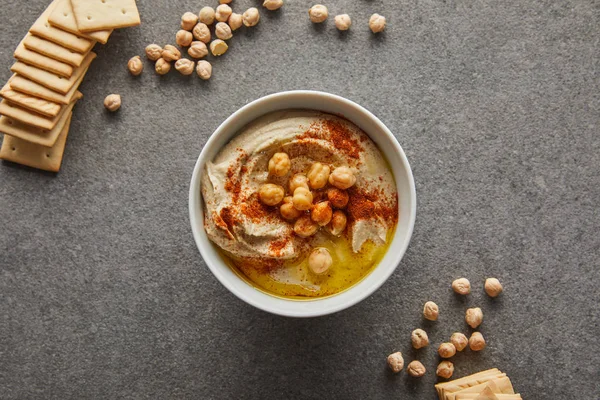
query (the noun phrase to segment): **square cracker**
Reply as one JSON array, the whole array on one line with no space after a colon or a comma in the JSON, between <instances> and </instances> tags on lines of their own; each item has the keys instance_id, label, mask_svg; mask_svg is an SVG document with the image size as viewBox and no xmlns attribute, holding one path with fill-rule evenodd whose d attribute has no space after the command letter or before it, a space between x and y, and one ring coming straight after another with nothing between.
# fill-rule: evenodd
<instances>
[{"instance_id":1,"label":"square cracker","mask_svg":"<svg viewBox=\"0 0 600 400\"><path fill-rule=\"evenodd\" d=\"M46 117L37 113L16 105L4 99L5 100L0 101L0 114L38 128L49 130L53 129L56 125L59 119L58 115L54 117Z\"/></svg>"},{"instance_id":2,"label":"square cracker","mask_svg":"<svg viewBox=\"0 0 600 400\"><path fill-rule=\"evenodd\" d=\"M83 32L130 27L140 25L141 21L135 0L71 0L71 3L78 29Z\"/></svg>"},{"instance_id":3,"label":"square cracker","mask_svg":"<svg viewBox=\"0 0 600 400\"><path fill-rule=\"evenodd\" d=\"M106 30L83 33L79 31L75 18L70 0L56 0L56 4L49 17L48 20L50 24L56 27L85 38L97 41L103 44L106 44L113 30Z\"/></svg>"},{"instance_id":4,"label":"square cracker","mask_svg":"<svg viewBox=\"0 0 600 400\"><path fill-rule=\"evenodd\" d=\"M59 172L62 163L66 142L70 127L70 122L72 114L69 114L60 134L55 144L50 148L31 143L11 136L5 135L0 152L0 159L42 170L53 172Z\"/></svg>"},{"instance_id":5,"label":"square cracker","mask_svg":"<svg viewBox=\"0 0 600 400\"><path fill-rule=\"evenodd\" d=\"M51 13L58 1L55 0L44 12L32 26L29 32L35 35L74 51L81 53L88 53L93 47L95 43L94 40L81 37L75 34L58 28L51 25L48 20Z\"/></svg>"},{"instance_id":6,"label":"square cracker","mask_svg":"<svg viewBox=\"0 0 600 400\"><path fill-rule=\"evenodd\" d=\"M510 380L508 377L503 377L480 384L463 389L456 392L445 393L445 400L456 400L456 396L460 394L473 393L479 393L488 386L494 393L503 394L513 394L515 393Z\"/></svg>"},{"instance_id":7,"label":"square cracker","mask_svg":"<svg viewBox=\"0 0 600 400\"><path fill-rule=\"evenodd\" d=\"M437 388L440 399L445 398L448 393L456 392L463 389L501 378L506 377L506 373L489 373L485 374L476 376L474 375L467 380L463 381L457 380L459 382L441 388ZM451 381L450 383L455 381Z\"/></svg>"},{"instance_id":8,"label":"square cracker","mask_svg":"<svg viewBox=\"0 0 600 400\"><path fill-rule=\"evenodd\" d=\"M79 67L85 58L85 54L75 52L71 50L52 42L36 36L28 34L23 41L25 48L56 60L70 65L74 67Z\"/></svg>"},{"instance_id":9,"label":"square cracker","mask_svg":"<svg viewBox=\"0 0 600 400\"><path fill-rule=\"evenodd\" d=\"M78 92L75 100L64 108L59 116L59 120L54 129L49 131L27 125L20 122L4 116L0 117L0 132L26 141L47 147L52 147L55 143L59 135L67 121L70 114L77 100L83 96Z\"/></svg>"},{"instance_id":10,"label":"square cracker","mask_svg":"<svg viewBox=\"0 0 600 400\"><path fill-rule=\"evenodd\" d=\"M18 74L14 74L10 81L10 86L12 90L52 102L64 105L69 104L73 99L80 83L76 83L68 93L64 95L49 89ZM83 75L79 80L83 80Z\"/></svg>"},{"instance_id":11,"label":"square cracker","mask_svg":"<svg viewBox=\"0 0 600 400\"><path fill-rule=\"evenodd\" d=\"M25 63L61 76L63 77L68 78L73 74L74 68L70 65L56 60L25 48L23 40L18 46L14 53L14 57L18 60Z\"/></svg>"},{"instance_id":12,"label":"square cracker","mask_svg":"<svg viewBox=\"0 0 600 400\"><path fill-rule=\"evenodd\" d=\"M5 86L0 91L0 96L14 104L18 105L29 110L39 113L47 117L52 117L57 116L61 109L61 105L56 103L25 94L12 90L11 85L11 80L9 80Z\"/></svg>"},{"instance_id":13,"label":"square cracker","mask_svg":"<svg viewBox=\"0 0 600 400\"><path fill-rule=\"evenodd\" d=\"M15 63L11 68L11 71L52 90L64 95L68 94L75 85L79 85L83 76L84 76L88 69L91 62L96 56L95 52L90 52L79 67L75 69L72 76L68 79L36 67L20 62Z\"/></svg>"}]
</instances>

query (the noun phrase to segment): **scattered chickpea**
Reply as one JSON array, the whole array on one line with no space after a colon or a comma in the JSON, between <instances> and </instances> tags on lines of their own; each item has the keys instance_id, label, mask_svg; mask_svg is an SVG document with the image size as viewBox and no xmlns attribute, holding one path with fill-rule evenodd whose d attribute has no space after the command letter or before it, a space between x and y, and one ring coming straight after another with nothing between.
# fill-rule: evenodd
<instances>
[{"instance_id":1,"label":"scattered chickpea","mask_svg":"<svg viewBox=\"0 0 600 400\"><path fill-rule=\"evenodd\" d=\"M171 68L171 64L163 58L159 58L156 63L155 66L155 70L159 75L163 75L167 74L170 70Z\"/></svg>"},{"instance_id":2,"label":"scattered chickpea","mask_svg":"<svg viewBox=\"0 0 600 400\"><path fill-rule=\"evenodd\" d=\"M291 162L288 155L282 152L278 152L280 153L275 153L269 161L268 166L269 174L280 177L287 175L289 173L291 166Z\"/></svg>"},{"instance_id":3,"label":"scattered chickpea","mask_svg":"<svg viewBox=\"0 0 600 400\"><path fill-rule=\"evenodd\" d=\"M264 5L262 6L271 11L277 10L282 7L284 3L283 0L264 0L263 4Z\"/></svg>"},{"instance_id":4,"label":"scattered chickpea","mask_svg":"<svg viewBox=\"0 0 600 400\"><path fill-rule=\"evenodd\" d=\"M194 27L192 32L194 38L206 44L210 42L211 40L211 33L209 27L205 24L201 22Z\"/></svg>"},{"instance_id":5,"label":"scattered chickpea","mask_svg":"<svg viewBox=\"0 0 600 400\"><path fill-rule=\"evenodd\" d=\"M147 58L153 61L157 61L161 57L163 49L159 45L155 44L149 44L145 49L145 51Z\"/></svg>"},{"instance_id":6,"label":"scattered chickpea","mask_svg":"<svg viewBox=\"0 0 600 400\"><path fill-rule=\"evenodd\" d=\"M259 191L259 198L265 205L272 206L278 205L283 200L285 193L284 189L281 186L269 183L262 185Z\"/></svg>"},{"instance_id":7,"label":"scattered chickpea","mask_svg":"<svg viewBox=\"0 0 600 400\"><path fill-rule=\"evenodd\" d=\"M483 350L486 346L486 344L485 340L483 336L480 332L474 332L469 339L469 346L472 351L479 351Z\"/></svg>"},{"instance_id":8,"label":"scattered chickpea","mask_svg":"<svg viewBox=\"0 0 600 400\"><path fill-rule=\"evenodd\" d=\"M289 188L291 193L294 193L295 191L298 187L302 187L308 190L309 190L308 182L308 178L303 174L295 174L290 180L289 184Z\"/></svg>"},{"instance_id":9,"label":"scattered chickpea","mask_svg":"<svg viewBox=\"0 0 600 400\"><path fill-rule=\"evenodd\" d=\"M385 29L386 23L386 18L378 14L374 14L370 17L369 22L369 26L370 28L373 33L377 33L381 32Z\"/></svg>"},{"instance_id":10,"label":"scattered chickpea","mask_svg":"<svg viewBox=\"0 0 600 400\"><path fill-rule=\"evenodd\" d=\"M187 12L182 16L181 21L181 28L187 31L191 31L196 24L197 24L199 17L191 12Z\"/></svg>"},{"instance_id":11,"label":"scattered chickpea","mask_svg":"<svg viewBox=\"0 0 600 400\"><path fill-rule=\"evenodd\" d=\"M423 311L424 318L431 321L435 321L438 319L439 311L437 304L431 301L429 301L425 303Z\"/></svg>"},{"instance_id":12,"label":"scattered chickpea","mask_svg":"<svg viewBox=\"0 0 600 400\"><path fill-rule=\"evenodd\" d=\"M329 183L336 188L344 190L349 188L353 186L356 182L356 178L354 174L350 168L346 167L338 167L330 174L329 179Z\"/></svg>"},{"instance_id":13,"label":"scattered chickpea","mask_svg":"<svg viewBox=\"0 0 600 400\"><path fill-rule=\"evenodd\" d=\"M193 34L190 32L186 30L179 30L176 35L176 42L179 46L183 47L187 47L188 46L192 43L193 39Z\"/></svg>"},{"instance_id":14,"label":"scattered chickpea","mask_svg":"<svg viewBox=\"0 0 600 400\"><path fill-rule=\"evenodd\" d=\"M197 62L196 71L199 77L203 80L208 80L211 78L212 74L212 66L208 61L202 60Z\"/></svg>"},{"instance_id":15,"label":"scattered chickpea","mask_svg":"<svg viewBox=\"0 0 600 400\"><path fill-rule=\"evenodd\" d=\"M390 354L387 358L387 363L390 369L395 373L399 373L404 367L404 360L401 352L395 352L397 353Z\"/></svg>"},{"instance_id":16,"label":"scattered chickpea","mask_svg":"<svg viewBox=\"0 0 600 400\"><path fill-rule=\"evenodd\" d=\"M111 94L106 97L104 101L104 105L107 110L111 112L115 112L119 110L121 106L121 96L117 94Z\"/></svg>"},{"instance_id":17,"label":"scattered chickpea","mask_svg":"<svg viewBox=\"0 0 600 400\"><path fill-rule=\"evenodd\" d=\"M490 297L494 298L501 294L503 290L503 287L499 280L495 278L489 278L487 279L486 279L484 287L486 292Z\"/></svg>"},{"instance_id":18,"label":"scattered chickpea","mask_svg":"<svg viewBox=\"0 0 600 400\"><path fill-rule=\"evenodd\" d=\"M232 31L230 27L227 23L223 22L219 22L216 24L215 31L215 35L220 39L224 40L228 40L232 38Z\"/></svg>"},{"instance_id":19,"label":"scattered chickpea","mask_svg":"<svg viewBox=\"0 0 600 400\"><path fill-rule=\"evenodd\" d=\"M307 189L303 187L299 187L294 190L293 196L293 204L296 209L301 211L308 210L312 208L313 194Z\"/></svg>"},{"instance_id":20,"label":"scattered chickpea","mask_svg":"<svg viewBox=\"0 0 600 400\"><path fill-rule=\"evenodd\" d=\"M437 368L436 373L439 377L446 379L448 379L452 377L454 370L454 365L451 361L445 360L440 362Z\"/></svg>"},{"instance_id":21,"label":"scattered chickpea","mask_svg":"<svg viewBox=\"0 0 600 400\"><path fill-rule=\"evenodd\" d=\"M410 376L415 377L420 377L424 376L426 372L426 368L424 366L420 361L415 360L408 364L407 368L407 372Z\"/></svg>"},{"instance_id":22,"label":"scattered chickpea","mask_svg":"<svg viewBox=\"0 0 600 400\"><path fill-rule=\"evenodd\" d=\"M175 61L179 60L181 58L181 54L179 50L174 46L170 45L166 45L163 50L162 53L162 58L168 62Z\"/></svg>"},{"instance_id":23,"label":"scattered chickpea","mask_svg":"<svg viewBox=\"0 0 600 400\"><path fill-rule=\"evenodd\" d=\"M226 22L229 18L232 13L232 10L230 6L226 4L220 4L216 9L215 15L215 19L220 22Z\"/></svg>"},{"instance_id":24,"label":"scattered chickpea","mask_svg":"<svg viewBox=\"0 0 600 400\"><path fill-rule=\"evenodd\" d=\"M293 204L293 196L288 196L284 198L283 203L280 208L280 213L283 218L289 220L295 220L302 216L303 212L296 209Z\"/></svg>"},{"instance_id":25,"label":"scattered chickpea","mask_svg":"<svg viewBox=\"0 0 600 400\"><path fill-rule=\"evenodd\" d=\"M430 342L429 341L427 333L424 330L420 329L415 329L411 334L411 340L412 344L415 349L419 349L428 346Z\"/></svg>"},{"instance_id":26,"label":"scattered chickpea","mask_svg":"<svg viewBox=\"0 0 600 400\"><path fill-rule=\"evenodd\" d=\"M347 224L347 216L341 211L337 210L333 212L331 221L327 227L328 231L335 236L340 236L346 228Z\"/></svg>"},{"instance_id":27,"label":"scattered chickpea","mask_svg":"<svg viewBox=\"0 0 600 400\"><path fill-rule=\"evenodd\" d=\"M464 295L468 295L469 294L471 290L471 286L469 280L465 278L461 278L454 280L452 283L452 287L454 291L458 294Z\"/></svg>"},{"instance_id":28,"label":"scattered chickpea","mask_svg":"<svg viewBox=\"0 0 600 400\"><path fill-rule=\"evenodd\" d=\"M307 175L310 187L314 189L321 189L326 185L330 175L330 167L326 165L316 162L311 167Z\"/></svg>"},{"instance_id":29,"label":"scattered chickpea","mask_svg":"<svg viewBox=\"0 0 600 400\"><path fill-rule=\"evenodd\" d=\"M308 12L311 22L316 23L321 23L327 20L328 16L328 11L327 7L323 5L318 4L311 7Z\"/></svg>"},{"instance_id":30,"label":"scattered chickpea","mask_svg":"<svg viewBox=\"0 0 600 400\"><path fill-rule=\"evenodd\" d=\"M337 15L335 18L335 25L338 30L343 31L349 30L351 26L351 19L349 15L347 14L343 14L341 15Z\"/></svg>"},{"instance_id":31,"label":"scattered chickpea","mask_svg":"<svg viewBox=\"0 0 600 400\"><path fill-rule=\"evenodd\" d=\"M483 320L483 314L481 308L476 307L478 308L471 308L467 309L466 313L465 320L470 327L474 329L481 325L481 324Z\"/></svg>"},{"instance_id":32,"label":"scattered chickpea","mask_svg":"<svg viewBox=\"0 0 600 400\"><path fill-rule=\"evenodd\" d=\"M243 23L246 27L252 27L258 24L258 23L260 19L260 14L257 8L253 7L251 7L244 12L242 17Z\"/></svg>"},{"instance_id":33,"label":"scattered chickpea","mask_svg":"<svg viewBox=\"0 0 600 400\"><path fill-rule=\"evenodd\" d=\"M349 201L349 196L347 192L336 188L329 188L327 191L328 200L330 201L333 207L342 209L345 208Z\"/></svg>"},{"instance_id":34,"label":"scattered chickpea","mask_svg":"<svg viewBox=\"0 0 600 400\"><path fill-rule=\"evenodd\" d=\"M232 31L234 31L240 28L243 24L243 18L242 14L234 13L232 13L228 21L230 27Z\"/></svg>"},{"instance_id":35,"label":"scattered chickpea","mask_svg":"<svg viewBox=\"0 0 600 400\"><path fill-rule=\"evenodd\" d=\"M316 248L310 253L308 260L308 264L310 269L313 273L317 275L321 275L327 272L331 268L333 261L329 251L325 248Z\"/></svg>"},{"instance_id":36,"label":"scattered chickpea","mask_svg":"<svg viewBox=\"0 0 600 400\"><path fill-rule=\"evenodd\" d=\"M211 7L206 6L201 9L199 13L199 21L207 25L211 25L214 22L215 18L215 10Z\"/></svg>"},{"instance_id":37,"label":"scattered chickpea","mask_svg":"<svg viewBox=\"0 0 600 400\"><path fill-rule=\"evenodd\" d=\"M319 228L318 224L311 220L310 216L301 216L296 222L294 226L294 232L299 236L303 238L307 238L316 234Z\"/></svg>"},{"instance_id":38,"label":"scattered chickpea","mask_svg":"<svg viewBox=\"0 0 600 400\"><path fill-rule=\"evenodd\" d=\"M128 69L133 76L138 76L143 72L144 66L140 56L133 56L128 62Z\"/></svg>"},{"instance_id":39,"label":"scattered chickpea","mask_svg":"<svg viewBox=\"0 0 600 400\"><path fill-rule=\"evenodd\" d=\"M210 50L214 57L215 56L220 56L226 53L228 49L228 46L225 41L224 41L220 39L216 39L210 43Z\"/></svg>"},{"instance_id":40,"label":"scattered chickpea","mask_svg":"<svg viewBox=\"0 0 600 400\"><path fill-rule=\"evenodd\" d=\"M188 55L193 58L199 59L204 57L208 55L208 49L205 43L204 43L200 41L193 41L188 49Z\"/></svg>"},{"instance_id":41,"label":"scattered chickpea","mask_svg":"<svg viewBox=\"0 0 600 400\"><path fill-rule=\"evenodd\" d=\"M445 358L449 358L453 357L456 353L456 349L454 345L452 343L446 342L448 343L442 343L438 348L438 353L440 357Z\"/></svg>"},{"instance_id":42,"label":"scattered chickpea","mask_svg":"<svg viewBox=\"0 0 600 400\"><path fill-rule=\"evenodd\" d=\"M332 219L333 213L330 203L328 201L324 201L317 204L312 208L311 213L311 219L321 226L325 226L329 224Z\"/></svg>"},{"instance_id":43,"label":"scattered chickpea","mask_svg":"<svg viewBox=\"0 0 600 400\"><path fill-rule=\"evenodd\" d=\"M191 75L194 71L195 64L192 60L182 58L182 59L176 61L175 65L175 69L183 75L187 75L185 76Z\"/></svg>"},{"instance_id":44,"label":"scattered chickpea","mask_svg":"<svg viewBox=\"0 0 600 400\"><path fill-rule=\"evenodd\" d=\"M453 333L450 339L450 342L455 346L456 350L460 352L464 350L468 344L468 339L464 334L458 332L454 333Z\"/></svg>"}]
</instances>

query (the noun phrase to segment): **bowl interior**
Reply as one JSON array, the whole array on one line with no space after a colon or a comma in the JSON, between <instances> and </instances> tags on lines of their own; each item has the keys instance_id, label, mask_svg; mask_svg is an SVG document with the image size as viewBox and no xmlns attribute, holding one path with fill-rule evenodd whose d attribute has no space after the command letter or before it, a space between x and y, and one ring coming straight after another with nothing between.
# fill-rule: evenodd
<instances>
[{"instance_id":1,"label":"bowl interior","mask_svg":"<svg viewBox=\"0 0 600 400\"><path fill-rule=\"evenodd\" d=\"M309 91L295 91L279 93L258 99L239 110L227 119L211 136L203 149L194 169L190 190L190 216L194 238L207 265L220 282L239 298L260 309L276 314L295 317L310 317L329 314L349 307L359 302L371 294L384 283L398 265L409 243L414 225L416 210L416 196L413 177L409 164L401 147L390 131L371 113L355 103L341 97L326 93ZM264 114L287 109L309 109L338 115L351 121L367 133L387 159L393 172L397 187L399 204L399 221L390 248L378 266L365 278L350 288L334 296L306 301L288 300L269 295L254 288L238 277L227 264L207 236L203 226L203 207L200 190L200 179L206 162L215 158L220 149L234 137L248 124Z\"/></svg>"}]
</instances>

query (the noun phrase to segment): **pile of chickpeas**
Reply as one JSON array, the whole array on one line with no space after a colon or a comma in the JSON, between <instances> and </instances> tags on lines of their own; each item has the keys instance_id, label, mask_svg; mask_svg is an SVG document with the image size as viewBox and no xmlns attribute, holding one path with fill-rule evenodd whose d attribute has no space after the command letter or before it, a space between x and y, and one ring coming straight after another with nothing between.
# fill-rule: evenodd
<instances>
[{"instance_id":1,"label":"pile of chickpeas","mask_svg":"<svg viewBox=\"0 0 600 400\"><path fill-rule=\"evenodd\" d=\"M343 166L333 169L329 166L316 161L311 166L307 174L296 174L290 177L287 192L285 187L271 183L267 183L261 186L258 192L260 201L267 206L278 206L281 217L294 223L294 233L301 238L308 238L315 235L322 228L334 236L340 236L346 228L347 222L347 217L344 211L349 201L348 189L356 183L356 177L351 169ZM328 250L324 248L318 248L313 250L308 259L309 269L316 274L323 274L327 272L333 263L332 258ZM291 173L291 161L287 153L279 152L273 155L268 164L269 175L277 177L283 177ZM313 204L314 195L313 190L326 190L327 200Z\"/></svg>"}]
</instances>

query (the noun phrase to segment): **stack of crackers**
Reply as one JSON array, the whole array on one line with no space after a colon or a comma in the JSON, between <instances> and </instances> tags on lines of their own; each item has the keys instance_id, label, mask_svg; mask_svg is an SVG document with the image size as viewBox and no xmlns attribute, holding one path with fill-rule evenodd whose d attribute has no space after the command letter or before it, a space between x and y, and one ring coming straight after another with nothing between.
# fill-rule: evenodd
<instances>
[{"instance_id":1,"label":"stack of crackers","mask_svg":"<svg viewBox=\"0 0 600 400\"><path fill-rule=\"evenodd\" d=\"M515 394L513 387L509 378L496 368L484 371L462 378L447 382L436 384L435 386L440 400L518 400L522 399L520 394Z\"/></svg>"},{"instance_id":2,"label":"stack of crackers","mask_svg":"<svg viewBox=\"0 0 600 400\"><path fill-rule=\"evenodd\" d=\"M14 56L17 61L11 68L13 75L0 91L3 99L0 103L0 132L5 134L0 153L1 159L43 170L58 172L61 165L74 105L82 96L78 89L91 63L96 56L92 49L97 42L104 44L108 41L113 29L139 25L140 19L135 0L54 0L34 24L15 51Z\"/></svg>"}]
</instances>

